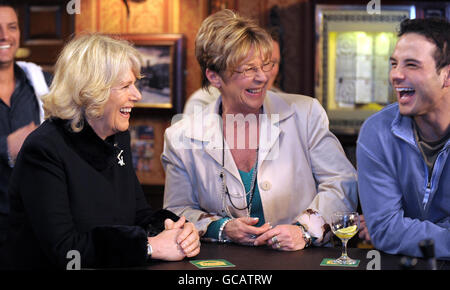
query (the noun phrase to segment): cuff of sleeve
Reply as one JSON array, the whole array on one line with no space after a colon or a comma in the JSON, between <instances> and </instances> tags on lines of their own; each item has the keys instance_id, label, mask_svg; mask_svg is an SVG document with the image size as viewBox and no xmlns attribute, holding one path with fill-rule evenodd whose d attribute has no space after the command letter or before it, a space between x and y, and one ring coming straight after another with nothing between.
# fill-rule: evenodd
<instances>
[{"instance_id":1,"label":"cuff of sleeve","mask_svg":"<svg viewBox=\"0 0 450 290\"><path fill-rule=\"evenodd\" d=\"M164 231L165 227L164 223L166 219L170 219L175 222L178 221L179 217L170 211L163 209L162 209L155 212L150 215L142 222L143 226L147 231L147 235L148 237L152 237L157 235L163 231Z\"/></svg>"},{"instance_id":2,"label":"cuff of sleeve","mask_svg":"<svg viewBox=\"0 0 450 290\"><path fill-rule=\"evenodd\" d=\"M144 265L147 260L147 248L148 240L146 231L138 226L112 225L114 226L100 226L93 229L92 236L95 249L95 266L104 267L135 266Z\"/></svg>"},{"instance_id":3,"label":"cuff of sleeve","mask_svg":"<svg viewBox=\"0 0 450 290\"><path fill-rule=\"evenodd\" d=\"M224 223L231 218L224 218L217 220L210 223L204 236L206 238L210 238L218 240L220 239L219 234L223 223Z\"/></svg>"},{"instance_id":4,"label":"cuff of sleeve","mask_svg":"<svg viewBox=\"0 0 450 290\"><path fill-rule=\"evenodd\" d=\"M324 244L328 242L331 236L331 230L329 225L325 221L323 217L317 212L311 209L308 209L302 213L299 218L298 221L311 236L313 245L319 246Z\"/></svg>"}]
</instances>

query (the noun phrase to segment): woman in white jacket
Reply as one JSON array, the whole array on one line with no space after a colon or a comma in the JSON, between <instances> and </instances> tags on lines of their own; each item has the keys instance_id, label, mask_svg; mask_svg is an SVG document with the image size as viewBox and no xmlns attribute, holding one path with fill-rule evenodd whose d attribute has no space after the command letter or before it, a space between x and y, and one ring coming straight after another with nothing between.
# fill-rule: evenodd
<instances>
[{"instance_id":1,"label":"woman in white jacket","mask_svg":"<svg viewBox=\"0 0 450 290\"><path fill-rule=\"evenodd\" d=\"M166 130L164 150L162 160L166 173L164 207L194 222L203 238L223 242L228 241L250 245L267 245L280 250L300 250L312 244L321 245L329 241L330 229L327 222L335 211L354 210L357 204L357 187L355 170L347 159L337 138L329 131L326 113L316 99L299 95L279 94L267 91L268 80L274 64L270 62L272 43L270 36L252 21L242 17L229 10L223 10L210 16L203 22L196 39L196 55L203 72L203 87L214 86L220 91L221 96L216 102L176 123Z\"/></svg>"}]
</instances>

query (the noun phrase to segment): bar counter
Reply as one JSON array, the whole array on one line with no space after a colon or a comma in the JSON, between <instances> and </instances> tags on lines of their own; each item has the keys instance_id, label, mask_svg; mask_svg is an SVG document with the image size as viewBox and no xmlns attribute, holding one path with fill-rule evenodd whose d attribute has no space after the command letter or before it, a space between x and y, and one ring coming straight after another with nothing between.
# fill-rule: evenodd
<instances>
[{"instance_id":1,"label":"bar counter","mask_svg":"<svg viewBox=\"0 0 450 290\"><path fill-rule=\"evenodd\" d=\"M253 247L234 244L202 243L200 254L195 257L177 262L153 261L145 267L129 268L127 269L146 270L198 270L199 268L189 262L195 260L203 260L224 259L234 265L234 267L214 268L207 268L213 270L219 269L226 270L330 270L340 269L351 270L357 270L376 269L376 255L379 254L379 265L381 270L401 270L400 261L403 256L386 254L380 251L373 251L369 249L349 248L347 253L351 258L360 260L358 267L347 267L325 266L320 265L324 258L338 258L341 253L341 249L332 247L328 248L322 247L321 248L315 247L293 252L277 251L267 247ZM425 270L429 269L427 261L418 258L414 270ZM450 261L437 260L437 268L440 270L450 270Z\"/></svg>"}]
</instances>

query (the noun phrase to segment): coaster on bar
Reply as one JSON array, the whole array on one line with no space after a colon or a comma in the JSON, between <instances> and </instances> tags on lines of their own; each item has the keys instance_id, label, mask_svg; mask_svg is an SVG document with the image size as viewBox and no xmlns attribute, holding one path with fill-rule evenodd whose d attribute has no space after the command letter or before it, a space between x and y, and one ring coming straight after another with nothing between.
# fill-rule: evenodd
<instances>
[{"instance_id":1,"label":"coaster on bar","mask_svg":"<svg viewBox=\"0 0 450 290\"><path fill-rule=\"evenodd\" d=\"M340 264L335 262L336 259L332 258L324 258L320 264L320 266L330 266L347 267L358 267L360 260L355 260L355 263L353 264Z\"/></svg>"},{"instance_id":2,"label":"coaster on bar","mask_svg":"<svg viewBox=\"0 0 450 290\"><path fill-rule=\"evenodd\" d=\"M226 260L222 259L215 259L213 260L196 260L190 261L190 263L201 269L207 268L226 267L235 267L235 265Z\"/></svg>"}]
</instances>

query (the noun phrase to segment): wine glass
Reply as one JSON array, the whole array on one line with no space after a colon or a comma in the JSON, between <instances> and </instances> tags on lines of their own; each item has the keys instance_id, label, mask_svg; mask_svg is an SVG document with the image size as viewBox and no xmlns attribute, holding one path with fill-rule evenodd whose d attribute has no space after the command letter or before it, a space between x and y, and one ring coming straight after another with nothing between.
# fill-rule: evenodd
<instances>
[{"instance_id":1,"label":"wine glass","mask_svg":"<svg viewBox=\"0 0 450 290\"><path fill-rule=\"evenodd\" d=\"M353 265L357 263L357 261L350 258L347 254L347 242L358 232L360 225L360 220L358 212L337 212L332 215L331 221L331 227L332 231L335 235L341 239L342 243L342 252L341 256L337 259L332 262L343 265Z\"/></svg>"}]
</instances>

